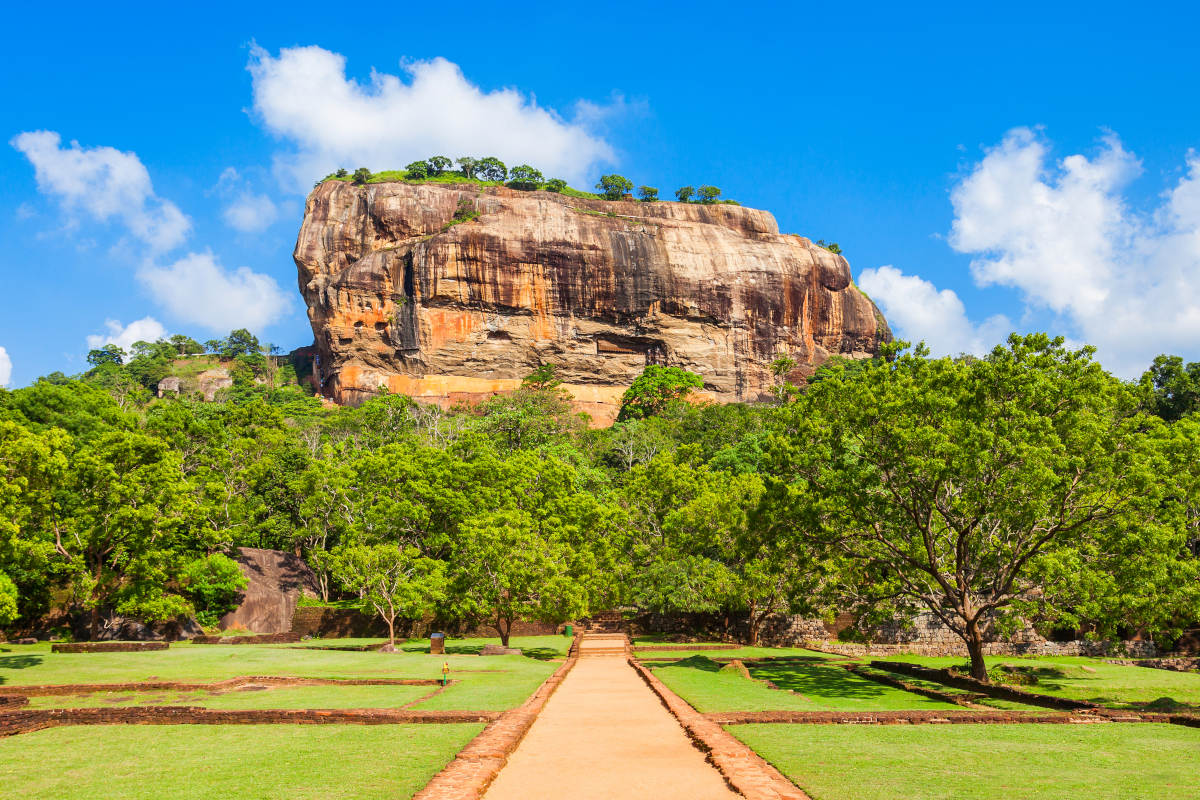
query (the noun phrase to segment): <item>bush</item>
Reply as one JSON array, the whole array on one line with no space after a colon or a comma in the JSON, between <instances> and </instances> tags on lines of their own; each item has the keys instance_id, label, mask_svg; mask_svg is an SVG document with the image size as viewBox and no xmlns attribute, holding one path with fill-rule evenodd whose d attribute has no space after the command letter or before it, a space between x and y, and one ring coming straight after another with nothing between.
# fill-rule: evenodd
<instances>
[{"instance_id":1,"label":"bush","mask_svg":"<svg viewBox=\"0 0 1200 800\"><path fill-rule=\"evenodd\" d=\"M349 176L348 171L344 168L340 168L334 173L334 177L339 178L344 178Z\"/></svg>"},{"instance_id":2,"label":"bush","mask_svg":"<svg viewBox=\"0 0 1200 800\"><path fill-rule=\"evenodd\" d=\"M192 602L198 622L207 627L215 625L221 616L236 607L239 593L247 586L248 580L234 560L222 554L213 554L187 563L181 572L180 582L184 592Z\"/></svg>"},{"instance_id":3,"label":"bush","mask_svg":"<svg viewBox=\"0 0 1200 800\"><path fill-rule=\"evenodd\" d=\"M563 193L564 190L568 188L566 181L556 178L546 181L545 190L547 191L557 193Z\"/></svg>"},{"instance_id":4,"label":"bush","mask_svg":"<svg viewBox=\"0 0 1200 800\"><path fill-rule=\"evenodd\" d=\"M364 185L371 179L372 175L371 171L365 167L361 167L356 169L353 175L353 185Z\"/></svg>"},{"instance_id":5,"label":"bush","mask_svg":"<svg viewBox=\"0 0 1200 800\"><path fill-rule=\"evenodd\" d=\"M542 173L531 166L522 164L513 167L509 174L510 179L509 186L516 189L530 191L536 190L540 186L543 181Z\"/></svg>"},{"instance_id":6,"label":"bush","mask_svg":"<svg viewBox=\"0 0 1200 800\"><path fill-rule=\"evenodd\" d=\"M642 202L656 202L658 199L658 188L646 186L640 186L638 190L639 197Z\"/></svg>"},{"instance_id":7,"label":"bush","mask_svg":"<svg viewBox=\"0 0 1200 800\"><path fill-rule=\"evenodd\" d=\"M708 185L702 185L697 192L698 196L699 202L703 204L716 204L721 193L720 189L714 186Z\"/></svg>"},{"instance_id":8,"label":"bush","mask_svg":"<svg viewBox=\"0 0 1200 800\"><path fill-rule=\"evenodd\" d=\"M816 243L817 245L826 249L833 254L841 254L842 250L836 241L827 243L823 239L819 239Z\"/></svg>"},{"instance_id":9,"label":"bush","mask_svg":"<svg viewBox=\"0 0 1200 800\"><path fill-rule=\"evenodd\" d=\"M676 190L675 195L678 201L678 202L685 203L691 202L691 198L695 191L694 187L690 186L685 186Z\"/></svg>"},{"instance_id":10,"label":"bush","mask_svg":"<svg viewBox=\"0 0 1200 800\"><path fill-rule=\"evenodd\" d=\"M622 176L614 174L602 176L596 187L600 192L603 198L607 200L620 200L633 189L633 183L628 179Z\"/></svg>"}]
</instances>

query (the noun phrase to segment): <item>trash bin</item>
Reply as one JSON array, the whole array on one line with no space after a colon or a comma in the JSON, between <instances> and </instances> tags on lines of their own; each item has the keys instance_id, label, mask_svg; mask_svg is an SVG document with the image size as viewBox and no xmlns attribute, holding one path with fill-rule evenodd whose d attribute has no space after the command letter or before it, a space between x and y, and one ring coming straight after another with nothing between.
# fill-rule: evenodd
<instances>
[{"instance_id":1,"label":"trash bin","mask_svg":"<svg viewBox=\"0 0 1200 800\"><path fill-rule=\"evenodd\" d=\"M430 634L430 654L444 654L445 650L445 634L441 632L434 632Z\"/></svg>"},{"instance_id":2,"label":"trash bin","mask_svg":"<svg viewBox=\"0 0 1200 800\"><path fill-rule=\"evenodd\" d=\"M564 626L563 635L566 637L573 637L573 624L567 624Z\"/></svg>"}]
</instances>

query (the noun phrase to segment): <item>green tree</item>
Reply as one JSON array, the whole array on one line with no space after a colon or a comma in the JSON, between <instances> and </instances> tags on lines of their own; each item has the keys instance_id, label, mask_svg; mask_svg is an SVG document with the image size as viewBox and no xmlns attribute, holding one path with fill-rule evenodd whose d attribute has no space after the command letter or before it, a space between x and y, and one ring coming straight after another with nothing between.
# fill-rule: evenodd
<instances>
[{"instance_id":1,"label":"green tree","mask_svg":"<svg viewBox=\"0 0 1200 800\"><path fill-rule=\"evenodd\" d=\"M180 568L179 582L183 592L190 600L200 623L207 627L215 626L222 616L237 607L239 595L249 582L235 560L223 554L216 553L189 561Z\"/></svg>"},{"instance_id":2,"label":"green tree","mask_svg":"<svg viewBox=\"0 0 1200 800\"><path fill-rule=\"evenodd\" d=\"M332 552L330 561L333 575L345 588L358 594L365 609L374 611L386 622L389 632L389 647L394 650L396 637L395 624L397 617L416 619L434 610L443 600L445 592L445 565L421 554L419 548L381 544L373 546L359 545L339 547Z\"/></svg>"},{"instance_id":3,"label":"green tree","mask_svg":"<svg viewBox=\"0 0 1200 800\"><path fill-rule=\"evenodd\" d=\"M602 176L596 186L596 188L605 200L615 201L620 200L633 189L633 183L628 179L620 175L614 174L610 174Z\"/></svg>"},{"instance_id":4,"label":"green tree","mask_svg":"<svg viewBox=\"0 0 1200 800\"><path fill-rule=\"evenodd\" d=\"M502 182L507 179L508 172L506 167L502 161L495 157L487 157L479 160L476 165L476 173L481 180Z\"/></svg>"},{"instance_id":5,"label":"green tree","mask_svg":"<svg viewBox=\"0 0 1200 800\"><path fill-rule=\"evenodd\" d=\"M541 172L528 165L522 164L513 167L509 174L509 186L516 189L530 191L537 190L544 180Z\"/></svg>"},{"instance_id":6,"label":"green tree","mask_svg":"<svg viewBox=\"0 0 1200 800\"><path fill-rule=\"evenodd\" d=\"M682 400L695 389L703 386L703 380L697 375L677 367L654 365L647 366L623 395L618 421L623 421L642 418L661 413L672 403Z\"/></svg>"},{"instance_id":7,"label":"green tree","mask_svg":"<svg viewBox=\"0 0 1200 800\"><path fill-rule=\"evenodd\" d=\"M643 202L654 202L658 201L658 188L647 186L640 186L638 189L639 199Z\"/></svg>"},{"instance_id":8,"label":"green tree","mask_svg":"<svg viewBox=\"0 0 1200 800\"><path fill-rule=\"evenodd\" d=\"M796 360L785 354L780 354L770 363L769 368L775 380L775 384L772 389L778 403L785 403L793 397L798 391L796 386L789 382L788 377L798 365Z\"/></svg>"},{"instance_id":9,"label":"green tree","mask_svg":"<svg viewBox=\"0 0 1200 800\"><path fill-rule=\"evenodd\" d=\"M925 608L963 639L970 655L972 676L987 680L982 647L992 633L1014 624L1017 616L1044 624L1072 618L1082 585L1093 591L1166 593L1160 577L1177 577L1165 566L1178 564L1182 533L1164 523L1163 465L1147 418L1138 412L1135 394L1091 361L1091 350L1070 351L1044 335L1014 336L984 359L926 359L924 350L867 365L856 379L828 378L813 386L800 402L788 408L790 436L772 439L771 462L780 480L766 505L769 523L804 548L819 547L836 560L841 600L890 615ZM1131 585L1099 579L1135 530L1139 536L1139 558L1141 583Z\"/></svg>"},{"instance_id":10,"label":"green tree","mask_svg":"<svg viewBox=\"0 0 1200 800\"><path fill-rule=\"evenodd\" d=\"M557 178L552 178L547 181L544 190L555 193L562 193L568 186L565 180Z\"/></svg>"},{"instance_id":11,"label":"green tree","mask_svg":"<svg viewBox=\"0 0 1200 800\"><path fill-rule=\"evenodd\" d=\"M676 190L675 195L678 202L685 203L691 202L691 199L695 192L695 188L691 186L683 186Z\"/></svg>"},{"instance_id":12,"label":"green tree","mask_svg":"<svg viewBox=\"0 0 1200 800\"><path fill-rule=\"evenodd\" d=\"M716 204L721 193L719 188L709 185L701 185L697 191L698 201L703 204Z\"/></svg>"},{"instance_id":13,"label":"green tree","mask_svg":"<svg viewBox=\"0 0 1200 800\"><path fill-rule=\"evenodd\" d=\"M340 168L333 174L337 178L344 178L349 176L348 171L344 168Z\"/></svg>"},{"instance_id":14,"label":"green tree","mask_svg":"<svg viewBox=\"0 0 1200 800\"><path fill-rule=\"evenodd\" d=\"M6 574L0 571L0 627L10 625L18 616L18 593L16 585Z\"/></svg>"},{"instance_id":15,"label":"green tree","mask_svg":"<svg viewBox=\"0 0 1200 800\"><path fill-rule=\"evenodd\" d=\"M1147 406L1151 412L1168 421L1172 422L1196 411L1200 406L1200 363L1194 362L1185 363L1179 356L1159 355L1154 360L1151 366L1141 377L1140 385L1147 396Z\"/></svg>"},{"instance_id":16,"label":"green tree","mask_svg":"<svg viewBox=\"0 0 1200 800\"><path fill-rule=\"evenodd\" d=\"M440 176L446 172L453 164L452 160L444 156L432 156L426 160L429 174L433 176Z\"/></svg>"},{"instance_id":17,"label":"green tree","mask_svg":"<svg viewBox=\"0 0 1200 800\"><path fill-rule=\"evenodd\" d=\"M236 329L222 342L219 352L222 359L232 359L241 356L254 356L261 355L263 349L257 337L245 329Z\"/></svg>"},{"instance_id":18,"label":"green tree","mask_svg":"<svg viewBox=\"0 0 1200 800\"><path fill-rule=\"evenodd\" d=\"M167 340L178 355L187 355L200 354L204 352L204 348L201 344L191 337L185 335L177 334L172 336Z\"/></svg>"},{"instance_id":19,"label":"green tree","mask_svg":"<svg viewBox=\"0 0 1200 800\"><path fill-rule=\"evenodd\" d=\"M425 161L415 161L405 167L406 179L411 180L423 180L429 177L430 171L429 164Z\"/></svg>"},{"instance_id":20,"label":"green tree","mask_svg":"<svg viewBox=\"0 0 1200 800\"><path fill-rule=\"evenodd\" d=\"M365 185L370 181L372 174L370 170L364 167L360 167L354 171L352 181L354 185Z\"/></svg>"},{"instance_id":21,"label":"green tree","mask_svg":"<svg viewBox=\"0 0 1200 800\"><path fill-rule=\"evenodd\" d=\"M826 242L822 239L818 239L816 243L821 247L836 255L839 255L843 252L838 243L834 242Z\"/></svg>"},{"instance_id":22,"label":"green tree","mask_svg":"<svg viewBox=\"0 0 1200 800\"><path fill-rule=\"evenodd\" d=\"M106 364L121 366L125 358L125 353L123 349L117 345L110 343L100 348L90 350L87 356L87 362L94 367L99 367Z\"/></svg>"},{"instance_id":23,"label":"green tree","mask_svg":"<svg viewBox=\"0 0 1200 800\"><path fill-rule=\"evenodd\" d=\"M472 157L461 157L457 159L461 174L466 178L474 179L477 174L479 160Z\"/></svg>"}]
</instances>

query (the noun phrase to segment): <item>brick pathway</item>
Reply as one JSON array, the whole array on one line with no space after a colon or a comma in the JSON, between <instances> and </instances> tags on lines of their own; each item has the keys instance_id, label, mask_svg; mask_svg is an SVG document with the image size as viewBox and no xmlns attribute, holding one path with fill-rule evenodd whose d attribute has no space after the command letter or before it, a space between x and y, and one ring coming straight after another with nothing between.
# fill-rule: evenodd
<instances>
[{"instance_id":1,"label":"brick pathway","mask_svg":"<svg viewBox=\"0 0 1200 800\"><path fill-rule=\"evenodd\" d=\"M622 636L586 637L580 641L578 662L548 702L485 796L487 800L593 799L722 800L739 797L689 739L677 721L627 661L628 642Z\"/></svg>"}]
</instances>

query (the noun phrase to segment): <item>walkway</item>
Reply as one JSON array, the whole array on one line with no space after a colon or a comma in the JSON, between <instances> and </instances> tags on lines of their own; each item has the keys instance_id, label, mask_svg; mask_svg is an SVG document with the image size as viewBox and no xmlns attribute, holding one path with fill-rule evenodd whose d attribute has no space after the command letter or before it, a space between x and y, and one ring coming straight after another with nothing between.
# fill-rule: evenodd
<instances>
[{"instance_id":1,"label":"walkway","mask_svg":"<svg viewBox=\"0 0 1200 800\"><path fill-rule=\"evenodd\" d=\"M551 698L485 796L486 800L537 800L568 797L572 800L654 799L659 800L725 800L738 797L690 741L679 724L626 661L624 636L585 636L580 643L580 659Z\"/></svg>"}]
</instances>

